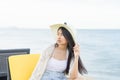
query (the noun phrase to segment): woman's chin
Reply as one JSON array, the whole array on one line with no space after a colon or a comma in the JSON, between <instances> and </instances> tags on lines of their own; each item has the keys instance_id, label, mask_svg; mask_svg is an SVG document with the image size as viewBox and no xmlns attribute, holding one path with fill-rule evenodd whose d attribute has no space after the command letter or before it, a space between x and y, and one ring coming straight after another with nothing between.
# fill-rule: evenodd
<instances>
[{"instance_id":1,"label":"woman's chin","mask_svg":"<svg viewBox=\"0 0 120 80\"><path fill-rule=\"evenodd\" d=\"M60 43L56 43L59 45L65 45L67 44Z\"/></svg>"}]
</instances>

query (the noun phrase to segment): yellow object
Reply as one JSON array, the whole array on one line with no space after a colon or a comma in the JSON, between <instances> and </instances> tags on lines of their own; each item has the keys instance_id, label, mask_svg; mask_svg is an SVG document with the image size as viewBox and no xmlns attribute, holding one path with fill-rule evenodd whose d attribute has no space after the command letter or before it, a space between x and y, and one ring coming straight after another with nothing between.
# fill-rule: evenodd
<instances>
[{"instance_id":1,"label":"yellow object","mask_svg":"<svg viewBox=\"0 0 120 80\"><path fill-rule=\"evenodd\" d=\"M38 60L39 60L40 54L25 54L23 55L18 55L10 56L9 59L9 63L11 78L11 80L28 80L30 77L36 65Z\"/></svg>"}]
</instances>

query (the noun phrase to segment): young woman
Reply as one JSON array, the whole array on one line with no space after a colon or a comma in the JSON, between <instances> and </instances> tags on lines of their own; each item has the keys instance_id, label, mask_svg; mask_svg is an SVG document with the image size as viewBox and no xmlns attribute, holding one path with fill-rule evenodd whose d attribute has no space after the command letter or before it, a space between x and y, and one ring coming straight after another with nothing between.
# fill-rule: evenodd
<instances>
[{"instance_id":1,"label":"young woman","mask_svg":"<svg viewBox=\"0 0 120 80\"><path fill-rule=\"evenodd\" d=\"M56 42L55 44L46 49L44 53L42 53L42 55L36 66L30 79L31 80L83 80L85 79L81 79L79 75L78 77L78 73L83 74L83 73L87 73L87 71L83 65L79 55L80 53L79 45L75 43L75 38L74 34L75 35L72 29L65 24L56 24L51 26L50 26L53 32L55 32ZM69 76L66 76L67 75Z\"/></svg>"}]
</instances>

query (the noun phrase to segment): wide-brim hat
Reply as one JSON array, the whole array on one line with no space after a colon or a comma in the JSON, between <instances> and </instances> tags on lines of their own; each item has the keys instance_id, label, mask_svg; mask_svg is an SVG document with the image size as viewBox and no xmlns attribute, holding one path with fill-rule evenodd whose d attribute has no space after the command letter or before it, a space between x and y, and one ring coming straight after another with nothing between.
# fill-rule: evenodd
<instances>
[{"instance_id":1,"label":"wide-brim hat","mask_svg":"<svg viewBox=\"0 0 120 80\"><path fill-rule=\"evenodd\" d=\"M58 31L59 27L63 27L67 29L70 33L72 36L74 41L76 42L76 29L71 26L69 26L66 24L54 24L50 26L52 32L56 40L57 40L57 29Z\"/></svg>"}]
</instances>

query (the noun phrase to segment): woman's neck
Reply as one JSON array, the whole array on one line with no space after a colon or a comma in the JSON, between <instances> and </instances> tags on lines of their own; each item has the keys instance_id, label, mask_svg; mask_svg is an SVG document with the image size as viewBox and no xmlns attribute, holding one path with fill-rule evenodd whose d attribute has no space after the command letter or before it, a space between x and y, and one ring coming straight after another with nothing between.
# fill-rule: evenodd
<instances>
[{"instance_id":1,"label":"woman's neck","mask_svg":"<svg viewBox=\"0 0 120 80\"><path fill-rule=\"evenodd\" d=\"M59 45L58 48L62 50L66 50L67 49L67 45Z\"/></svg>"}]
</instances>

